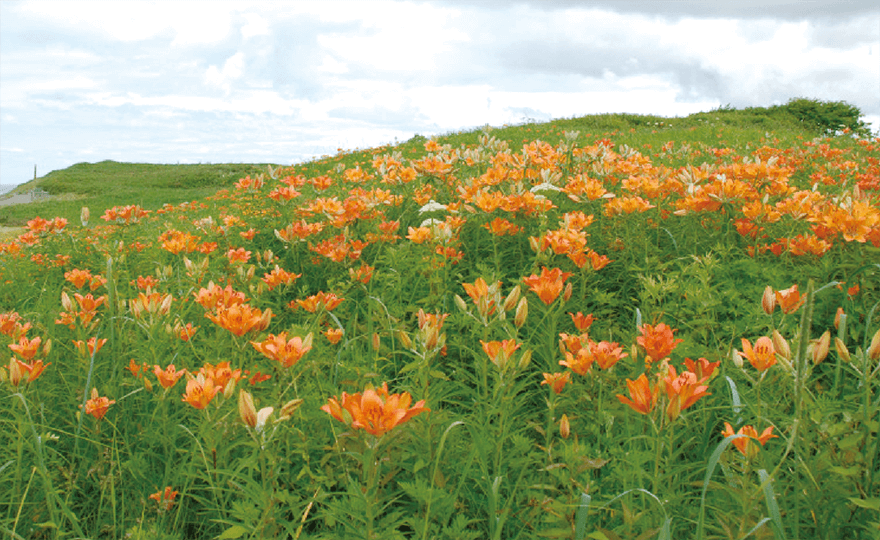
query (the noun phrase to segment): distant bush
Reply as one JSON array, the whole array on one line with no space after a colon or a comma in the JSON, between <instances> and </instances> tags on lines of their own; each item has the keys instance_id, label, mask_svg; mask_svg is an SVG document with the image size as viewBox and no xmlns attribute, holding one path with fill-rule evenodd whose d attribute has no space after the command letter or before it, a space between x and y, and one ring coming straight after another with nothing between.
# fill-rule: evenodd
<instances>
[{"instance_id":1,"label":"distant bush","mask_svg":"<svg viewBox=\"0 0 880 540\"><path fill-rule=\"evenodd\" d=\"M863 116L859 108L842 101L828 102L803 98L794 98L784 105L772 107L770 108L785 112L795 117L798 121L820 130L824 134L832 134L847 128L857 135L862 136L870 136L869 125L859 119Z\"/></svg>"}]
</instances>

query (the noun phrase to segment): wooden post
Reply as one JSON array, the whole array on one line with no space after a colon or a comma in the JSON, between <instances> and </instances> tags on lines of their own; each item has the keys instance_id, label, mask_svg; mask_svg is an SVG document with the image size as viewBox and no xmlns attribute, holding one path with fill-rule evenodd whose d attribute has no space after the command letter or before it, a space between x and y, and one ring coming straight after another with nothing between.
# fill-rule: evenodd
<instances>
[{"instance_id":1,"label":"wooden post","mask_svg":"<svg viewBox=\"0 0 880 540\"><path fill-rule=\"evenodd\" d=\"M34 170L34 180L38 179L37 178L37 166L35 163Z\"/></svg>"}]
</instances>

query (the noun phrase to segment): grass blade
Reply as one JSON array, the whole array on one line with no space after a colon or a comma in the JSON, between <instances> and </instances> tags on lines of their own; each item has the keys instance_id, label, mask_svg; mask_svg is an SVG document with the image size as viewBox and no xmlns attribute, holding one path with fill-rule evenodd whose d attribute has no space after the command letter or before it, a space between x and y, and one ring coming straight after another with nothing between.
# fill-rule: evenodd
<instances>
[{"instance_id":1,"label":"grass blade","mask_svg":"<svg viewBox=\"0 0 880 540\"><path fill-rule=\"evenodd\" d=\"M782 540L786 538L782 522L781 514L778 506L772 486L772 482L766 470L760 469L758 473L761 482L766 504L773 524L774 534L777 539Z\"/></svg>"}]
</instances>

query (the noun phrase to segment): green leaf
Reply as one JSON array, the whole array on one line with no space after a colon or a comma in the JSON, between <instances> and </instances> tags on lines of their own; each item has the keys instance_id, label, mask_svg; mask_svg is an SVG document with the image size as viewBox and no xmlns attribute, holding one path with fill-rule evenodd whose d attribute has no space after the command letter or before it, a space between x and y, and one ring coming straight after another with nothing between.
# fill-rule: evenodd
<instances>
[{"instance_id":1,"label":"green leaf","mask_svg":"<svg viewBox=\"0 0 880 540\"><path fill-rule=\"evenodd\" d=\"M772 486L772 482L766 470L762 469L757 471L763 487L763 490L767 507L773 524L774 533L777 539L785 540L785 534L780 511L778 506Z\"/></svg>"},{"instance_id":2,"label":"green leaf","mask_svg":"<svg viewBox=\"0 0 880 540\"><path fill-rule=\"evenodd\" d=\"M848 500L857 506L867 509L876 511L880 510L880 498L876 498L866 499L848 498Z\"/></svg>"},{"instance_id":3,"label":"green leaf","mask_svg":"<svg viewBox=\"0 0 880 540\"><path fill-rule=\"evenodd\" d=\"M580 502L576 515L575 540L583 540L585 531L587 517L591 500L591 496L586 493L581 493Z\"/></svg>"},{"instance_id":4,"label":"green leaf","mask_svg":"<svg viewBox=\"0 0 880 540\"><path fill-rule=\"evenodd\" d=\"M247 534L247 530L241 526L237 525L234 525L228 529L218 536L218 539L235 539L239 538L245 534Z\"/></svg>"}]
</instances>

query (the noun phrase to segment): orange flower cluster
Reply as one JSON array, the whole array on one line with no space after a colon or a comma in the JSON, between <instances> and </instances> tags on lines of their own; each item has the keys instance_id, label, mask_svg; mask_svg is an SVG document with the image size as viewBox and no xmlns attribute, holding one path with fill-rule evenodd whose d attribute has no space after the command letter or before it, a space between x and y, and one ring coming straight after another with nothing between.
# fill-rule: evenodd
<instances>
[{"instance_id":1,"label":"orange flower cluster","mask_svg":"<svg viewBox=\"0 0 880 540\"><path fill-rule=\"evenodd\" d=\"M95 289L106 284L106 279L102 276L93 276L89 270L74 269L64 273L65 279L71 283L77 288L83 288L87 282L91 291L97 290Z\"/></svg>"},{"instance_id":2,"label":"orange flower cluster","mask_svg":"<svg viewBox=\"0 0 880 540\"><path fill-rule=\"evenodd\" d=\"M129 224L138 222L142 218L147 216L149 212L136 205L130 205L122 207L117 205L107 210L100 218L106 221L121 224Z\"/></svg>"},{"instance_id":3,"label":"orange flower cluster","mask_svg":"<svg viewBox=\"0 0 880 540\"><path fill-rule=\"evenodd\" d=\"M100 397L96 388L93 388L91 392L91 399L88 400L85 405L84 412L93 416L95 419L100 420L105 416L110 406L116 403L116 400L111 400L107 397Z\"/></svg>"},{"instance_id":4,"label":"orange flower cluster","mask_svg":"<svg viewBox=\"0 0 880 540\"><path fill-rule=\"evenodd\" d=\"M772 434L774 427L772 426L768 427L759 435L753 426L749 425L742 426L739 430L735 432L730 424L725 421L725 428L722 432L723 437L730 437L736 435L744 435L747 437L737 438L732 441L735 447L745 456L749 458L753 458L757 455L758 449L754 444L751 439L757 440L762 447L771 438L777 438L777 436Z\"/></svg>"},{"instance_id":5,"label":"orange flower cluster","mask_svg":"<svg viewBox=\"0 0 880 540\"><path fill-rule=\"evenodd\" d=\"M340 305L344 298L340 298L332 293L326 293L320 290L320 292L305 299L296 299L288 304L292 308L299 306L309 312L314 313L322 309L325 311L331 311Z\"/></svg>"},{"instance_id":6,"label":"orange flower cluster","mask_svg":"<svg viewBox=\"0 0 880 540\"><path fill-rule=\"evenodd\" d=\"M668 356L683 340L674 338L675 331L664 323L661 323L655 326L646 324L639 327L640 335L636 340L638 344L645 352L647 356L646 363L660 361Z\"/></svg>"},{"instance_id":7,"label":"orange flower cluster","mask_svg":"<svg viewBox=\"0 0 880 540\"><path fill-rule=\"evenodd\" d=\"M262 281L268 285L269 291L281 285L290 285L303 275L285 271L277 265L276 265L271 273L266 273L263 278Z\"/></svg>"},{"instance_id":8,"label":"orange flower cluster","mask_svg":"<svg viewBox=\"0 0 880 540\"><path fill-rule=\"evenodd\" d=\"M205 316L219 326L229 331L239 337L251 332L266 330L273 315L271 309L267 309L263 311L246 304L237 304L228 306L217 306L214 311L205 313Z\"/></svg>"},{"instance_id":9,"label":"orange flower cluster","mask_svg":"<svg viewBox=\"0 0 880 540\"><path fill-rule=\"evenodd\" d=\"M95 299L91 293L84 296L78 293L74 294L75 305L68 295L62 291L61 296L61 301L64 311L60 313L59 318L54 323L67 326L71 329L75 329L78 320L88 333L93 331L99 321L96 317L98 308L107 303L107 296L101 296Z\"/></svg>"},{"instance_id":10,"label":"orange flower cluster","mask_svg":"<svg viewBox=\"0 0 880 540\"><path fill-rule=\"evenodd\" d=\"M341 398L331 397L321 409L338 420L355 429L361 429L376 437L380 437L400 425L406 422L417 415L430 410L425 405L425 401L421 400L411 406L412 399L409 393L405 392L401 394L389 394L387 383L383 383L381 387L375 389L369 385L362 393L350 394L343 392Z\"/></svg>"},{"instance_id":11,"label":"orange flower cluster","mask_svg":"<svg viewBox=\"0 0 880 540\"><path fill-rule=\"evenodd\" d=\"M311 348L312 337L311 333L304 339L297 336L288 340L286 331L277 335L269 334L268 338L261 342L251 341L251 345L258 351L265 356L280 363L284 368L289 368L296 364Z\"/></svg>"},{"instance_id":12,"label":"orange flower cluster","mask_svg":"<svg viewBox=\"0 0 880 540\"><path fill-rule=\"evenodd\" d=\"M549 305L553 303L563 290L565 280L573 274L567 272L563 272L557 268L550 270L543 266L540 276L533 274L523 279L523 281L529 288L532 292L536 293L544 304Z\"/></svg>"}]
</instances>

